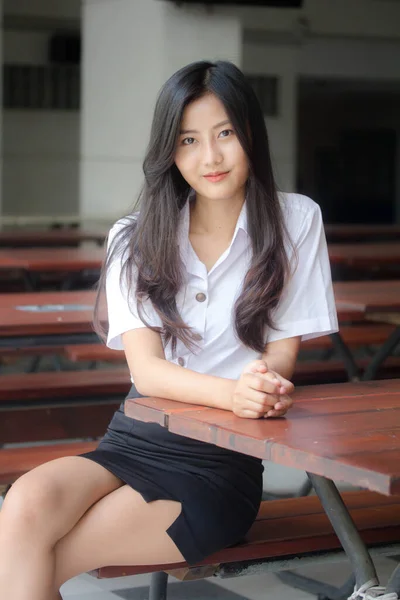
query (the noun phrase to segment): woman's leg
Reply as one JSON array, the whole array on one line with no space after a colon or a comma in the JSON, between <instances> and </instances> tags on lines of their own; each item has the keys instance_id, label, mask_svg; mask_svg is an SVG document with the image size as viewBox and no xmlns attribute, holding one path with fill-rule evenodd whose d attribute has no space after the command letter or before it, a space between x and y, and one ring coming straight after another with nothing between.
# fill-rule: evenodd
<instances>
[{"instance_id":1,"label":"woman's leg","mask_svg":"<svg viewBox=\"0 0 400 600\"><path fill-rule=\"evenodd\" d=\"M106 496L95 504L66 536L59 541L55 548L56 560L55 592L67 580L81 573L96 569L102 566L160 564L180 562L185 560L166 531L181 513L181 503L167 500L158 500L146 503L140 494L125 484L124 486Z\"/></svg>"},{"instance_id":2,"label":"woman's leg","mask_svg":"<svg viewBox=\"0 0 400 600\"><path fill-rule=\"evenodd\" d=\"M54 546L70 531L93 504L122 485L121 481L97 463L82 457L69 457L52 461L38 467L18 479L7 494L0 513L0 600L54 600L58 597L54 588L55 564Z\"/></svg>"}]
</instances>

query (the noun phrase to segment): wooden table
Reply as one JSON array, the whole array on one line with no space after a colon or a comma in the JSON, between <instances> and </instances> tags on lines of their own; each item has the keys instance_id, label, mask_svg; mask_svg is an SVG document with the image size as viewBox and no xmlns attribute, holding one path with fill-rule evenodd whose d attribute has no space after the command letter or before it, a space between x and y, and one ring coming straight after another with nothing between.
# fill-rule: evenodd
<instances>
[{"instance_id":1,"label":"wooden table","mask_svg":"<svg viewBox=\"0 0 400 600\"><path fill-rule=\"evenodd\" d=\"M40 346L64 345L75 343L91 343L99 339L93 331L92 321L95 296L94 291L69 291L67 292L43 292L4 294L0 296L0 347L17 347L24 348Z\"/></svg>"},{"instance_id":2,"label":"wooden table","mask_svg":"<svg viewBox=\"0 0 400 600\"><path fill-rule=\"evenodd\" d=\"M339 315L347 311L357 313L362 313L367 320L391 323L398 326L379 349L362 375L363 380L373 379L382 363L394 350L400 342L400 279L390 281L334 282L334 290L337 310ZM351 352L346 346L339 333L331 335L334 344L344 361L350 379L358 379L358 369Z\"/></svg>"},{"instance_id":3,"label":"wooden table","mask_svg":"<svg viewBox=\"0 0 400 600\"><path fill-rule=\"evenodd\" d=\"M27 289L34 290L38 288L38 280L37 276L44 273L68 273L64 279L63 289L68 289L69 285L72 281L74 275L89 270L100 270L102 264L105 256L105 252L103 248L80 248L37 248L31 249L23 248L19 248L11 250L0 250L0 268L3 270L19 270L23 272L25 279Z\"/></svg>"},{"instance_id":4,"label":"wooden table","mask_svg":"<svg viewBox=\"0 0 400 600\"><path fill-rule=\"evenodd\" d=\"M325 231L328 242L349 242L356 243L362 241L376 241L380 240L385 241L394 240L400 240L400 224L325 224Z\"/></svg>"},{"instance_id":5,"label":"wooden table","mask_svg":"<svg viewBox=\"0 0 400 600\"><path fill-rule=\"evenodd\" d=\"M356 577L358 589L366 582L377 577L373 564L332 479L340 480L388 495L400 493L400 380L388 380L384 382L369 382L314 386L299 388L294 395L294 405L285 418L252 420L238 418L231 412L155 398L144 398L125 401L126 416L143 421L157 423L171 432L279 464L306 470L310 479L353 567ZM400 568L393 574L400 594Z\"/></svg>"},{"instance_id":6,"label":"wooden table","mask_svg":"<svg viewBox=\"0 0 400 600\"><path fill-rule=\"evenodd\" d=\"M41 229L16 228L12 229L0 230L0 247L7 248L32 247L52 247L75 246L88 241L97 243L102 246L108 233L104 230L99 230L91 231L73 228L69 229Z\"/></svg>"},{"instance_id":7,"label":"wooden table","mask_svg":"<svg viewBox=\"0 0 400 600\"><path fill-rule=\"evenodd\" d=\"M58 291L56 292L31 292L0 295L0 347L19 347L24 348L55 343L59 343L61 335L67 344L92 342L98 340L92 329L93 310L95 301L95 291ZM389 319L396 309L400 314L400 281L384 282L347 282L334 284L338 314L340 322L351 320L373 319L370 309L385 311ZM333 334L332 339L346 365L350 379L358 376L358 370L351 352L344 343L339 334ZM370 362L375 371L395 346L395 338L393 333L380 354ZM16 307L34 307L29 310ZM365 374L372 378L369 371Z\"/></svg>"}]
</instances>

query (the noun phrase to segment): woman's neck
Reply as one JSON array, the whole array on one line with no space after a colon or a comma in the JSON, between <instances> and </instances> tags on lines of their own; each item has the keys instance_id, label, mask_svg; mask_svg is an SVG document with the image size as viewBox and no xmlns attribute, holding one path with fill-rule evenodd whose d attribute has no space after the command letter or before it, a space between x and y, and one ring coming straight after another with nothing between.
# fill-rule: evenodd
<instances>
[{"instance_id":1,"label":"woman's neck","mask_svg":"<svg viewBox=\"0 0 400 600\"><path fill-rule=\"evenodd\" d=\"M242 208L245 200L244 195L240 195L235 198L223 199L216 200L196 197L190 204L190 233L195 234L228 236L232 237Z\"/></svg>"}]
</instances>

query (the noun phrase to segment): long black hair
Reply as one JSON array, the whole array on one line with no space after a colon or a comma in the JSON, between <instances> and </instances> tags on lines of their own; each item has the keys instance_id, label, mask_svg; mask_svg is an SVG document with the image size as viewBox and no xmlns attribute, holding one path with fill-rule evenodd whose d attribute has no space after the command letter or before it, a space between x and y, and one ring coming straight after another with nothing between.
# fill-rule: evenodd
<instances>
[{"instance_id":1,"label":"long black hair","mask_svg":"<svg viewBox=\"0 0 400 600\"><path fill-rule=\"evenodd\" d=\"M131 293L130 302L136 302L139 315L148 326L143 309L143 302L150 300L163 325L162 328L150 327L162 334L164 344L171 342L173 352L178 338L189 348L193 348L193 338L190 328L182 319L177 309L176 296L184 282L181 259L176 241L181 210L187 201L191 189L177 168L174 161L184 109L190 103L209 93L213 94L222 102L248 160L249 176L246 185L246 202L248 230L252 246L252 261L244 280L241 294L235 303L235 325L237 336L247 346L262 353L265 346L265 327L274 328L273 313L281 295L288 269L288 261L285 249L285 229L272 168L267 132L261 107L252 88L241 71L232 63L224 61L210 62L202 61L193 63L179 70L164 84L157 99L149 142L143 166L145 181L139 198L140 210L137 216L128 220L114 240L101 274L95 310L95 326L98 332L104 335L99 316L99 298L104 289L107 272L117 253L125 249L120 282L125 281Z\"/></svg>"}]
</instances>

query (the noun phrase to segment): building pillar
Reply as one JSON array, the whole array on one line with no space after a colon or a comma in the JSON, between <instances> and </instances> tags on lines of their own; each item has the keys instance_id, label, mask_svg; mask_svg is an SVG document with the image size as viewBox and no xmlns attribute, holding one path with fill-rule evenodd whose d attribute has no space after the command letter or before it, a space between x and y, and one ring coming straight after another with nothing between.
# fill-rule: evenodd
<instances>
[{"instance_id":1,"label":"building pillar","mask_svg":"<svg viewBox=\"0 0 400 600\"><path fill-rule=\"evenodd\" d=\"M157 94L164 81L178 69L188 63L203 59L228 59L241 66L241 27L238 17L216 15L202 7L181 7L163 0L84 0L82 13L83 27L81 150L80 175L80 213L82 218L106 218L112 220L130 212L143 182L142 163L148 141L152 116Z\"/></svg>"}]
</instances>

